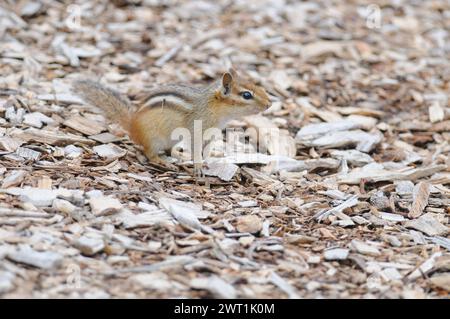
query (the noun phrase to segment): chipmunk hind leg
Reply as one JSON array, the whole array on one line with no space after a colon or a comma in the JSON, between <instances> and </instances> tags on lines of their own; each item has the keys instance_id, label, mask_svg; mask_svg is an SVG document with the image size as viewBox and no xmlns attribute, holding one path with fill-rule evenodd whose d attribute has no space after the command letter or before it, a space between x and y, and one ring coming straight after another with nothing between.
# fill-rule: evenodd
<instances>
[{"instance_id":1,"label":"chipmunk hind leg","mask_svg":"<svg viewBox=\"0 0 450 319\"><path fill-rule=\"evenodd\" d=\"M147 143L146 142L143 146L144 149L144 153L149 161L150 162L158 165L163 166L171 170L177 171L178 170L177 166L170 163L163 159L159 156L159 151L161 151L165 149L160 147L162 145Z\"/></svg>"},{"instance_id":2,"label":"chipmunk hind leg","mask_svg":"<svg viewBox=\"0 0 450 319\"><path fill-rule=\"evenodd\" d=\"M159 145L155 145L155 143L151 143L150 141L146 141L146 143L143 143L144 153L149 161L158 164L162 164L166 163L159 155L159 151L163 150L157 146Z\"/></svg>"},{"instance_id":3,"label":"chipmunk hind leg","mask_svg":"<svg viewBox=\"0 0 450 319\"><path fill-rule=\"evenodd\" d=\"M166 161L165 161L160 157L158 153L156 153L150 148L145 148L144 146L144 152L148 160L153 163L157 164L162 165L166 164Z\"/></svg>"}]
</instances>

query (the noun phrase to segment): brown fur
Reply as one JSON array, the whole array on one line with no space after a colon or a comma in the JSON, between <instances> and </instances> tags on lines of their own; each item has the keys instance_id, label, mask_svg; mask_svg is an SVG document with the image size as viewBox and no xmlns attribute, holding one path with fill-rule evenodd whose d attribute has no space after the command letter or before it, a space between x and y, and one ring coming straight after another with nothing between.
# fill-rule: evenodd
<instances>
[{"instance_id":1,"label":"brown fur","mask_svg":"<svg viewBox=\"0 0 450 319\"><path fill-rule=\"evenodd\" d=\"M239 78L235 72L225 73L226 81L222 78L204 89L192 88L185 86L166 86L155 90L147 96L148 102L153 97L165 94L182 98L184 102L193 107L189 109L176 105L151 103L153 105L145 105L135 112L131 112L131 104L127 98L121 96L116 92L91 81L78 81L73 85L75 92L87 102L102 109L109 119L122 125L128 132L133 141L143 146L146 155L150 161L161 163L162 161L158 155L159 151L170 149L174 143L171 139L171 134L175 128L186 128L193 132L194 120L202 120L203 131L212 127L218 127L222 128L227 120L261 112L270 106L270 100L264 89L255 85L249 81ZM244 91L249 91L254 95L252 100L244 100L241 94Z\"/></svg>"},{"instance_id":2,"label":"brown fur","mask_svg":"<svg viewBox=\"0 0 450 319\"><path fill-rule=\"evenodd\" d=\"M103 110L107 118L113 122L118 123L126 130L130 129L131 122L130 122L132 110L131 102L126 97L111 89L105 87L96 82L85 80L82 80L73 82L73 88L77 95L78 95L86 102Z\"/></svg>"}]
</instances>

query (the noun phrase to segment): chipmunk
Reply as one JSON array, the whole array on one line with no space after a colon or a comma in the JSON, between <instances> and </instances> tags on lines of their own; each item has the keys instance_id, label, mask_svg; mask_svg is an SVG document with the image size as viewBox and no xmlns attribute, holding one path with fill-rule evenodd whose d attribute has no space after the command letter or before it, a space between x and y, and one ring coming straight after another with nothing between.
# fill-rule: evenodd
<instances>
[{"instance_id":1,"label":"chipmunk","mask_svg":"<svg viewBox=\"0 0 450 319\"><path fill-rule=\"evenodd\" d=\"M73 91L86 102L103 110L109 120L119 123L126 130L133 141L143 147L146 157L152 162L158 164L165 164L164 160L159 156L159 152L171 149L178 142L171 139L171 132L178 128L188 128L192 134L195 120L201 120L203 131L212 127L223 129L228 121L239 117L258 113L270 107L271 103L265 89L239 77L234 70L229 70L218 80L203 88L198 88L180 85L167 85L151 90L140 107L135 111L128 98L119 94L115 91L89 80L80 80L73 83Z\"/></svg>"}]
</instances>

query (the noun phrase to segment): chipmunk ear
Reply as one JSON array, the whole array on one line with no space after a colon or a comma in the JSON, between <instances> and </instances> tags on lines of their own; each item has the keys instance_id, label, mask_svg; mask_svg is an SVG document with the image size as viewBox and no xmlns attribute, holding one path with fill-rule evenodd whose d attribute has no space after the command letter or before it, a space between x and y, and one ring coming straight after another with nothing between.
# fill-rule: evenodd
<instances>
[{"instance_id":1,"label":"chipmunk ear","mask_svg":"<svg viewBox=\"0 0 450 319\"><path fill-rule=\"evenodd\" d=\"M222 80L222 84L224 91L223 91L225 95L228 95L231 91L231 86L233 79L233 77L231 73L227 72L223 74Z\"/></svg>"},{"instance_id":2,"label":"chipmunk ear","mask_svg":"<svg viewBox=\"0 0 450 319\"><path fill-rule=\"evenodd\" d=\"M237 77L237 73L233 67L230 67L228 71L228 73L229 73L235 78Z\"/></svg>"}]
</instances>

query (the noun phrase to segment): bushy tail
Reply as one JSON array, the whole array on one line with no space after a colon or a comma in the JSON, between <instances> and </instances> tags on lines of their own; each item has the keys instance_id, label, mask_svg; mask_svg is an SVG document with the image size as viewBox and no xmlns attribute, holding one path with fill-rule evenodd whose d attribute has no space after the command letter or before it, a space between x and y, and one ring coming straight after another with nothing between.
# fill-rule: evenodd
<instances>
[{"instance_id":1,"label":"bushy tail","mask_svg":"<svg viewBox=\"0 0 450 319\"><path fill-rule=\"evenodd\" d=\"M73 92L85 101L85 102L90 104L103 110L108 119L121 125L124 129L129 130L130 128L130 116L132 109L131 103L126 97L111 89L107 88L96 82L88 80L79 80L72 83Z\"/></svg>"}]
</instances>

